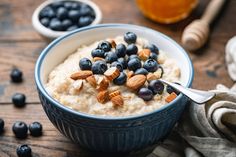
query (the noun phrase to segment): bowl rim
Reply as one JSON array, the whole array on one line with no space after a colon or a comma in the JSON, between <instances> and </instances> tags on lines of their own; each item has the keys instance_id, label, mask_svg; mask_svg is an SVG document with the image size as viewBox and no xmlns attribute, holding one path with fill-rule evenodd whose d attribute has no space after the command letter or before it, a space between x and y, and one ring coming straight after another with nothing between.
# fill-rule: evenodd
<instances>
[{"instance_id":1,"label":"bowl rim","mask_svg":"<svg viewBox=\"0 0 236 157\"><path fill-rule=\"evenodd\" d=\"M35 82L38 89L48 101L57 107L76 116L93 120L114 121L134 120L135 119L142 118L155 114L164 110L167 109L173 105L175 105L175 101L176 102L183 97L183 94L181 94L175 99L171 102L153 111L144 113L143 114L126 116L122 117L112 117L108 116L106 117L89 114L74 110L68 107L67 107L60 103L50 96L44 87L40 77L41 66L43 61L45 57L48 53L55 45L60 44L61 41L75 34L80 32L98 28L105 27L111 27L115 28L119 27L124 28L130 27L143 30L151 31L154 33L159 35L168 40L173 44L179 49L180 49L186 58L187 59L189 68L190 68L189 79L187 83L186 87L191 87L193 81L194 75L194 70L193 65L186 51L178 44L172 39L169 37L155 30L146 27L128 24L112 23L108 24L101 24L93 26L90 26L75 30L65 35L58 38L53 41L43 50L38 58L38 59L35 66Z\"/></svg>"},{"instance_id":2,"label":"bowl rim","mask_svg":"<svg viewBox=\"0 0 236 157\"><path fill-rule=\"evenodd\" d=\"M32 24L36 31L42 35L49 38L53 39L66 34L69 33L71 32L69 31L55 31L48 28L42 25L39 20L39 15L40 11L48 5L52 3L56 2L58 1L52 0L47 0L42 3L34 10L31 20L32 20ZM102 13L100 9L97 4L96 5L93 1L87 0L69 0L71 1L80 2L88 5L94 10L95 14L96 15L94 20L89 26L95 25L100 23L102 19ZM57 0L60 1L67 1L65 0Z\"/></svg>"}]
</instances>

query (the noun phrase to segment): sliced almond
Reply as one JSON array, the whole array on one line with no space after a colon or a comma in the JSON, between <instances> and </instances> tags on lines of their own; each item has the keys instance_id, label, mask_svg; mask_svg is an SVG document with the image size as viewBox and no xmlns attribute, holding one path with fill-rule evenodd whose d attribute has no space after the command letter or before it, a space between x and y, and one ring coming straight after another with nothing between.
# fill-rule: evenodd
<instances>
[{"instance_id":1,"label":"sliced almond","mask_svg":"<svg viewBox=\"0 0 236 157\"><path fill-rule=\"evenodd\" d=\"M111 99L112 102L114 106L123 106L124 102L124 101L121 95L118 95L112 98Z\"/></svg>"},{"instance_id":2,"label":"sliced almond","mask_svg":"<svg viewBox=\"0 0 236 157\"><path fill-rule=\"evenodd\" d=\"M121 94L119 90L115 90L117 91L114 91L110 93L109 94L109 99L111 99L116 96Z\"/></svg>"},{"instance_id":3,"label":"sliced almond","mask_svg":"<svg viewBox=\"0 0 236 157\"><path fill-rule=\"evenodd\" d=\"M148 49L144 49L138 52L138 54L140 59L145 61L146 60L148 59L151 53L152 52Z\"/></svg>"},{"instance_id":4,"label":"sliced almond","mask_svg":"<svg viewBox=\"0 0 236 157\"><path fill-rule=\"evenodd\" d=\"M106 60L104 58L100 57L94 57L93 60L95 62L101 60Z\"/></svg>"},{"instance_id":5,"label":"sliced almond","mask_svg":"<svg viewBox=\"0 0 236 157\"><path fill-rule=\"evenodd\" d=\"M147 80L149 81L158 79L156 75L152 73L148 73L147 76Z\"/></svg>"},{"instance_id":6,"label":"sliced almond","mask_svg":"<svg viewBox=\"0 0 236 157\"><path fill-rule=\"evenodd\" d=\"M158 79L162 77L163 73L163 69L162 68L158 68L158 70L154 72L154 74L157 78Z\"/></svg>"},{"instance_id":7,"label":"sliced almond","mask_svg":"<svg viewBox=\"0 0 236 157\"><path fill-rule=\"evenodd\" d=\"M171 93L171 94L166 97L165 101L168 103L169 103L174 100L177 96L178 95L174 92Z\"/></svg>"},{"instance_id":8,"label":"sliced almond","mask_svg":"<svg viewBox=\"0 0 236 157\"><path fill-rule=\"evenodd\" d=\"M109 99L109 95L107 90L103 90L103 91L98 92L97 98L98 102L103 104L104 103L108 101Z\"/></svg>"},{"instance_id":9,"label":"sliced almond","mask_svg":"<svg viewBox=\"0 0 236 157\"><path fill-rule=\"evenodd\" d=\"M110 40L110 42L112 46L112 48L116 48L116 42L114 40Z\"/></svg>"},{"instance_id":10,"label":"sliced almond","mask_svg":"<svg viewBox=\"0 0 236 157\"><path fill-rule=\"evenodd\" d=\"M146 81L146 76L144 75L138 74L140 75L135 75L129 79L127 80L126 85L127 87L133 90L139 89L142 85L143 86Z\"/></svg>"},{"instance_id":11,"label":"sliced almond","mask_svg":"<svg viewBox=\"0 0 236 157\"><path fill-rule=\"evenodd\" d=\"M90 75L92 76L87 77L86 80L92 87L96 88L97 84L96 80L94 76L95 75Z\"/></svg>"},{"instance_id":12,"label":"sliced almond","mask_svg":"<svg viewBox=\"0 0 236 157\"><path fill-rule=\"evenodd\" d=\"M82 90L83 86L83 80L77 80L73 82L72 85L74 89L78 92L80 92Z\"/></svg>"},{"instance_id":13,"label":"sliced almond","mask_svg":"<svg viewBox=\"0 0 236 157\"><path fill-rule=\"evenodd\" d=\"M134 72L133 71L129 71L127 74L127 78L129 79L130 78L134 75Z\"/></svg>"},{"instance_id":14,"label":"sliced almond","mask_svg":"<svg viewBox=\"0 0 236 157\"><path fill-rule=\"evenodd\" d=\"M104 77L102 77L98 79L97 86L97 90L99 91L106 90L107 89L109 85L109 81Z\"/></svg>"},{"instance_id":15,"label":"sliced almond","mask_svg":"<svg viewBox=\"0 0 236 157\"><path fill-rule=\"evenodd\" d=\"M104 74L107 78L107 79L111 81L116 78L120 75L120 72L118 68L116 67L112 67L108 69L107 69Z\"/></svg>"},{"instance_id":16,"label":"sliced almond","mask_svg":"<svg viewBox=\"0 0 236 157\"><path fill-rule=\"evenodd\" d=\"M70 77L71 79L76 80L81 79L85 79L93 74L92 71L88 70L81 70L83 71L79 71L75 73L73 73Z\"/></svg>"}]
</instances>

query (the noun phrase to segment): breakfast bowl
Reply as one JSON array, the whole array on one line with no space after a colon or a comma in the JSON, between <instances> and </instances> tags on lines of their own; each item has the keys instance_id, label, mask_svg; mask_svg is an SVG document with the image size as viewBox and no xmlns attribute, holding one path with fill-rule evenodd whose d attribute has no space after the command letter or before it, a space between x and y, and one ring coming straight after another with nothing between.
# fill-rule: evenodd
<instances>
[{"instance_id":1,"label":"breakfast bowl","mask_svg":"<svg viewBox=\"0 0 236 157\"><path fill-rule=\"evenodd\" d=\"M62 0L47 0L38 6L35 10L32 16L32 24L36 31L43 36L50 39L54 39L67 33L73 31L71 30L79 28L81 27L95 25L101 22L102 16L102 14L100 8L94 2L85 0L68 0L70 1ZM54 21L53 20L60 23L58 25L50 26L50 21ZM90 22L86 20L88 16L92 16L93 17ZM42 15L46 17L44 18L40 18L42 11L46 12ZM79 22L82 17L83 19L83 24ZM81 12L81 8L86 8L82 10ZM73 3L78 5L73 5ZM93 13L89 13L89 11L91 12ZM50 28L53 27L53 29ZM78 15L78 20L77 18Z\"/></svg>"},{"instance_id":2,"label":"breakfast bowl","mask_svg":"<svg viewBox=\"0 0 236 157\"><path fill-rule=\"evenodd\" d=\"M125 152L139 149L155 143L166 138L180 117L185 107L187 101L186 97L180 94L172 101L153 111L136 115L122 116L113 117L109 116L100 116L84 113L70 108L59 102L50 95L46 89L46 86L50 72L58 65L64 61L69 55L76 51L79 45L84 45L107 38L125 34L127 32L134 32L138 36L147 39L151 42L156 44L158 48L167 52L169 56L176 59L181 72L180 81L183 86L190 87L193 79L193 67L190 59L185 51L174 41L165 35L154 30L144 27L134 25L122 24L102 24L100 25L92 26L79 29L65 35L55 40L44 49L38 58L35 69L35 78L40 100L45 111L49 119L58 130L64 135L81 146L95 151L110 152Z\"/></svg>"}]
</instances>

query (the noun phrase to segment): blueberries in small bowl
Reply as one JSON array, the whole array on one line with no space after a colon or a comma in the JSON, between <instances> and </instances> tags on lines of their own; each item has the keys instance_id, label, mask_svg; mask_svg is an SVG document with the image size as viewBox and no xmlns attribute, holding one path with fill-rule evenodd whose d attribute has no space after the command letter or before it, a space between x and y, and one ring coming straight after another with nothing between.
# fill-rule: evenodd
<instances>
[{"instance_id":1,"label":"blueberries in small bowl","mask_svg":"<svg viewBox=\"0 0 236 157\"><path fill-rule=\"evenodd\" d=\"M90 5L81 2L75 1L60 1L58 2L53 2L49 4L40 11L38 17L41 24L46 27L52 30L57 31L71 31L78 28L90 25L95 19L96 18L94 9L90 7Z\"/></svg>"}]
</instances>

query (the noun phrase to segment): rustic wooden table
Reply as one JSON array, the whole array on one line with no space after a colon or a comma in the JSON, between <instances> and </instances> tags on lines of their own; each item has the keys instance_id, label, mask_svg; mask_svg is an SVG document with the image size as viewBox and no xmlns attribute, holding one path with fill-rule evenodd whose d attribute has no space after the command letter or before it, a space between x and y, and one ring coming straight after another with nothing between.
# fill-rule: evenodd
<instances>
[{"instance_id":1,"label":"rustic wooden table","mask_svg":"<svg viewBox=\"0 0 236 157\"><path fill-rule=\"evenodd\" d=\"M50 122L44 112L39 101L34 82L34 68L35 62L42 49L49 43L39 35L33 28L31 24L31 16L34 10L43 0L26 0L22 1L16 0L1 0L0 3L0 109L0 117L4 119L6 124L4 133L0 135L0 157L16 156L15 150L18 145L26 143L32 147L33 152L33 156L50 157L92 156L91 152L84 150L71 142L58 132ZM212 29L210 39L205 47L198 51L198 54L189 53L194 64L195 72L195 77L193 87L201 89L210 89L214 88L216 84L221 83L230 86L233 84L228 75L226 69L224 57L225 43L236 34L236 23L235 19L236 11L236 0L228 0L221 15L216 21ZM103 19L102 23L127 23L141 25L149 27L164 33L171 37L178 42L180 42L181 33L186 25L196 18L200 16L202 12L209 0L201 0L198 7L189 18L179 23L171 25L163 25L150 21L144 17L142 15L137 8L134 0L118 0L114 1L102 0L93 0L100 6L103 13ZM15 138L11 130L12 124L17 120L21 120L27 123L38 121L42 123L44 128L44 133L42 137L36 138L30 136L25 140L19 140ZM21 92L26 94L27 98L27 105L23 108L15 108L11 102L11 96L16 92ZM10 82L9 73L13 67L18 67L24 72L24 81L20 84L14 84ZM132 153L128 156L143 156L150 152L141 153Z\"/></svg>"}]
</instances>

